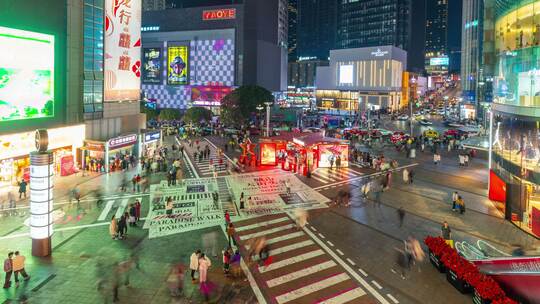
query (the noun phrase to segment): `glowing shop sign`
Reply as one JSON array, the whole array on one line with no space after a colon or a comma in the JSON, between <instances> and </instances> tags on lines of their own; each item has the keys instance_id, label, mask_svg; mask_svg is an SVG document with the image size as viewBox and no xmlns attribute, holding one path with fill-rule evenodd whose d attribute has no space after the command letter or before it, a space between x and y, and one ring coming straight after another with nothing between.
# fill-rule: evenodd
<instances>
[{"instance_id":1,"label":"glowing shop sign","mask_svg":"<svg viewBox=\"0 0 540 304\"><path fill-rule=\"evenodd\" d=\"M32 239L44 239L53 235L53 221L51 213L53 209L53 188L52 179L54 172L52 164L48 165L37 165L31 164L30 169L30 222L30 234ZM46 155L43 157L47 157L50 155Z\"/></svg>"},{"instance_id":2,"label":"glowing shop sign","mask_svg":"<svg viewBox=\"0 0 540 304\"><path fill-rule=\"evenodd\" d=\"M236 11L235 7L230 9L222 9L208 10L204 10L202 14L202 19L205 20L218 20L235 19L236 17Z\"/></svg>"},{"instance_id":3,"label":"glowing shop sign","mask_svg":"<svg viewBox=\"0 0 540 304\"><path fill-rule=\"evenodd\" d=\"M371 56L372 55L376 57L381 57L386 55L390 52L386 51L383 51L379 48L377 48L377 51L371 52Z\"/></svg>"}]
</instances>

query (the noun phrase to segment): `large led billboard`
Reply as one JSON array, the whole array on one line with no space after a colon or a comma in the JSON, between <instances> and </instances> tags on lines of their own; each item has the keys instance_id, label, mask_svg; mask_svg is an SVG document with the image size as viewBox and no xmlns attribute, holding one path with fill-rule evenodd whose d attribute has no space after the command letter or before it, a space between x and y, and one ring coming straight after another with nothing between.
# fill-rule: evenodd
<instances>
[{"instance_id":1,"label":"large led billboard","mask_svg":"<svg viewBox=\"0 0 540 304\"><path fill-rule=\"evenodd\" d=\"M352 84L353 82L353 72L354 70L353 65L341 65L339 68L339 83L342 84Z\"/></svg>"},{"instance_id":2,"label":"large led billboard","mask_svg":"<svg viewBox=\"0 0 540 304\"><path fill-rule=\"evenodd\" d=\"M430 58L430 65L433 66L448 66L449 64L449 58L447 57L433 57L435 58Z\"/></svg>"},{"instance_id":3,"label":"large led billboard","mask_svg":"<svg viewBox=\"0 0 540 304\"><path fill-rule=\"evenodd\" d=\"M184 85L189 83L189 66L188 45L183 45L181 46L174 46L168 47L167 52L167 83L170 85Z\"/></svg>"},{"instance_id":4,"label":"large led billboard","mask_svg":"<svg viewBox=\"0 0 540 304\"><path fill-rule=\"evenodd\" d=\"M105 54L104 59L105 75L104 101L140 100L141 54L141 0L105 0L105 10L106 14L105 27Z\"/></svg>"},{"instance_id":5,"label":"large led billboard","mask_svg":"<svg viewBox=\"0 0 540 304\"><path fill-rule=\"evenodd\" d=\"M54 36L45 34L3 27L0 27L0 121L20 120L37 118L54 117L54 104L55 100L54 89Z\"/></svg>"},{"instance_id":6,"label":"large led billboard","mask_svg":"<svg viewBox=\"0 0 540 304\"><path fill-rule=\"evenodd\" d=\"M162 63L162 52L161 48L143 48L143 59L142 82L149 84L157 84L161 83Z\"/></svg>"}]
</instances>

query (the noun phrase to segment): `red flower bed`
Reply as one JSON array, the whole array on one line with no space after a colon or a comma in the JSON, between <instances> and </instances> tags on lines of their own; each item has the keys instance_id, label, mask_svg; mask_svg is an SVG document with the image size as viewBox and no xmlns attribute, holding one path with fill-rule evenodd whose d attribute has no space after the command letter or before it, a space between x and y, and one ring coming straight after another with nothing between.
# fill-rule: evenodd
<instances>
[{"instance_id":1,"label":"red flower bed","mask_svg":"<svg viewBox=\"0 0 540 304\"><path fill-rule=\"evenodd\" d=\"M495 280L479 272L477 266L473 264L458 254L456 250L450 247L442 237L428 237L423 241L433 253L438 256L441 261L446 267L456 274L458 278L466 282L475 289L478 294L484 299L492 301L492 304L516 304L516 302L508 298Z\"/></svg>"}]
</instances>

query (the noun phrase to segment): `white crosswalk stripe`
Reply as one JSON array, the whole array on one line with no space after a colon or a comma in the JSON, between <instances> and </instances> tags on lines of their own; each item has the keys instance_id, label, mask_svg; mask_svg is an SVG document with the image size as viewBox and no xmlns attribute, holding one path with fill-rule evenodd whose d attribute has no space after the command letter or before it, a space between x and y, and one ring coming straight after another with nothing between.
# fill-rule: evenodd
<instances>
[{"instance_id":1,"label":"white crosswalk stripe","mask_svg":"<svg viewBox=\"0 0 540 304\"><path fill-rule=\"evenodd\" d=\"M115 215L116 218L119 219L125 211L126 208L128 203L129 199L125 198L127 199L122 199L121 203Z\"/></svg>"},{"instance_id":2,"label":"white crosswalk stripe","mask_svg":"<svg viewBox=\"0 0 540 304\"><path fill-rule=\"evenodd\" d=\"M305 247L313 244L315 243L311 240L308 240L297 243L275 249L270 250L269 253L272 256L290 251ZM254 256L251 258L255 261L256 261L260 258L258 256Z\"/></svg>"},{"instance_id":3,"label":"white crosswalk stripe","mask_svg":"<svg viewBox=\"0 0 540 304\"><path fill-rule=\"evenodd\" d=\"M244 226L236 228L237 233L238 232L252 229L262 227L269 225L275 224L286 221L290 220L290 219L286 217L282 217L273 220L260 222L255 224Z\"/></svg>"},{"instance_id":4,"label":"white crosswalk stripe","mask_svg":"<svg viewBox=\"0 0 540 304\"><path fill-rule=\"evenodd\" d=\"M311 251L306 253L273 263L267 266L259 266L259 272L262 273L278 269L284 267L292 265L292 264L301 262L305 260L319 256L324 255L324 251L320 249L316 249L318 250Z\"/></svg>"},{"instance_id":5,"label":"white crosswalk stripe","mask_svg":"<svg viewBox=\"0 0 540 304\"><path fill-rule=\"evenodd\" d=\"M276 300L279 304L291 302L304 296L314 292L331 286L345 281L351 279L345 272L340 274L336 275L320 281L305 286L295 290L276 297Z\"/></svg>"},{"instance_id":6,"label":"white crosswalk stripe","mask_svg":"<svg viewBox=\"0 0 540 304\"><path fill-rule=\"evenodd\" d=\"M363 175L363 173L353 170L350 168L331 169L325 168L320 168L311 173L311 177L316 180L322 183L330 183L338 181L345 180L357 177Z\"/></svg>"},{"instance_id":7,"label":"white crosswalk stripe","mask_svg":"<svg viewBox=\"0 0 540 304\"><path fill-rule=\"evenodd\" d=\"M261 232L256 232L251 234L240 236L241 241L242 240L246 240L249 239L263 236L269 234L288 229L292 228L296 226L295 224L288 224L286 225L277 227L267 230L259 231Z\"/></svg>"},{"instance_id":8,"label":"white crosswalk stripe","mask_svg":"<svg viewBox=\"0 0 540 304\"><path fill-rule=\"evenodd\" d=\"M105 220L115 201L113 200L109 200L106 205L104 209L102 211L99 217L98 216L98 221L102 221Z\"/></svg>"},{"instance_id":9,"label":"white crosswalk stripe","mask_svg":"<svg viewBox=\"0 0 540 304\"><path fill-rule=\"evenodd\" d=\"M278 277L267 281L268 287L273 287L304 277L326 269L333 267L337 265L332 259L323 263L315 265Z\"/></svg>"},{"instance_id":10,"label":"white crosswalk stripe","mask_svg":"<svg viewBox=\"0 0 540 304\"><path fill-rule=\"evenodd\" d=\"M319 303L321 304L337 304L346 303L351 301L366 294L366 292L360 288L357 288L350 290L337 296L322 302Z\"/></svg>"}]
</instances>

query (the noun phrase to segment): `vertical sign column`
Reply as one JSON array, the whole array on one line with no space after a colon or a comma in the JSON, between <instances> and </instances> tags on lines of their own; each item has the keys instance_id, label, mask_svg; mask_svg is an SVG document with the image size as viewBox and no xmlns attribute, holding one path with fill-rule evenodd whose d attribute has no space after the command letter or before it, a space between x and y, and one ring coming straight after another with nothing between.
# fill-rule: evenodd
<instances>
[{"instance_id":1,"label":"vertical sign column","mask_svg":"<svg viewBox=\"0 0 540 304\"><path fill-rule=\"evenodd\" d=\"M32 256L47 256L51 254L51 237L53 233L53 221L52 217L53 203L53 176L54 172L53 163L53 155L51 151L41 152L38 151L30 153L30 233L32 240Z\"/></svg>"}]
</instances>

